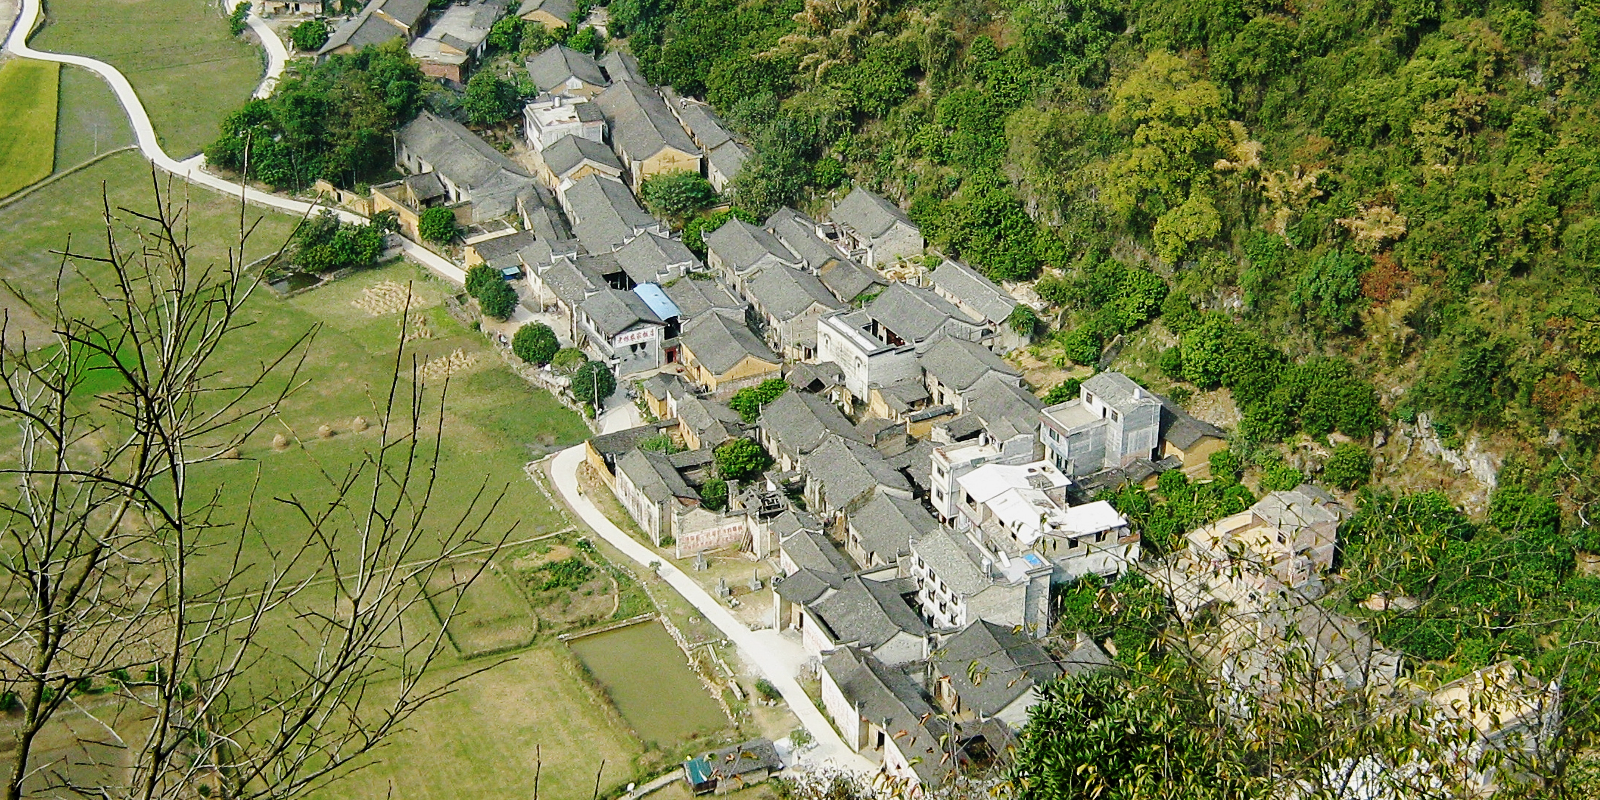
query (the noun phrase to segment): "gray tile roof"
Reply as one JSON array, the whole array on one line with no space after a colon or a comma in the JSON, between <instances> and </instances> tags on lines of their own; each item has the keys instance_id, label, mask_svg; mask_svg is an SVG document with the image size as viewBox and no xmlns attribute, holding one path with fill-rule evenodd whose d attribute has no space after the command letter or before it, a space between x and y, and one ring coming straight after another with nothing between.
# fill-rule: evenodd
<instances>
[{"instance_id":1,"label":"gray tile roof","mask_svg":"<svg viewBox=\"0 0 1600 800\"><path fill-rule=\"evenodd\" d=\"M669 396L676 396L681 397L692 393L690 386L682 377L673 373L660 372L640 382L641 389L657 400L664 400Z\"/></svg>"},{"instance_id":2,"label":"gray tile roof","mask_svg":"<svg viewBox=\"0 0 1600 800\"><path fill-rule=\"evenodd\" d=\"M733 138L720 118L708 104L695 100L681 97L671 87L662 87L661 92L671 111L675 114L694 140L705 150L710 151Z\"/></svg>"},{"instance_id":3,"label":"gray tile roof","mask_svg":"<svg viewBox=\"0 0 1600 800\"><path fill-rule=\"evenodd\" d=\"M632 54L622 50L612 49L603 56L600 63L609 77L612 83L627 81L648 85L637 60Z\"/></svg>"},{"instance_id":4,"label":"gray tile roof","mask_svg":"<svg viewBox=\"0 0 1600 800\"><path fill-rule=\"evenodd\" d=\"M587 84L603 87L609 84L599 65L592 56L561 45L555 45L538 54L526 62L525 67L531 79L541 91L555 91L564 88L569 79L575 78Z\"/></svg>"},{"instance_id":5,"label":"gray tile roof","mask_svg":"<svg viewBox=\"0 0 1600 800\"><path fill-rule=\"evenodd\" d=\"M949 638L930 656L930 662L937 674L948 679L965 707L984 716L994 716L1035 687L1061 676L1065 671L1033 639L1010 628L985 621L977 621ZM1111 664L1110 659L1089 641L1073 674L1078 674Z\"/></svg>"},{"instance_id":6,"label":"gray tile roof","mask_svg":"<svg viewBox=\"0 0 1600 800\"><path fill-rule=\"evenodd\" d=\"M992 437L1002 441L1018 435L1037 435L1039 416L1044 406L1044 402L1018 384L1013 377L999 373L988 373L964 394L969 415L975 417Z\"/></svg>"},{"instance_id":7,"label":"gray tile roof","mask_svg":"<svg viewBox=\"0 0 1600 800\"><path fill-rule=\"evenodd\" d=\"M540 268L538 272L541 281L568 308L575 309L581 306L585 299L604 288L609 288L603 278L573 260L563 259L556 259L549 266Z\"/></svg>"},{"instance_id":8,"label":"gray tile roof","mask_svg":"<svg viewBox=\"0 0 1600 800\"><path fill-rule=\"evenodd\" d=\"M370 4L354 17L337 27L319 51L319 55L325 55L346 46L359 50L367 46L378 44L405 36L405 32L397 26L375 14Z\"/></svg>"},{"instance_id":9,"label":"gray tile roof","mask_svg":"<svg viewBox=\"0 0 1600 800\"><path fill-rule=\"evenodd\" d=\"M1019 302L990 280L969 266L946 258L929 276L933 284L946 293L979 312L988 322L999 323L1005 321Z\"/></svg>"},{"instance_id":10,"label":"gray tile roof","mask_svg":"<svg viewBox=\"0 0 1600 800\"><path fill-rule=\"evenodd\" d=\"M775 581L774 588L780 597L789 602L809 605L831 590L835 590L842 584L843 576L838 573L810 569L803 567L796 572Z\"/></svg>"},{"instance_id":11,"label":"gray tile roof","mask_svg":"<svg viewBox=\"0 0 1600 800\"><path fill-rule=\"evenodd\" d=\"M800 265L801 260L769 232L738 219L730 219L704 238L708 249L733 271L741 273L769 264Z\"/></svg>"},{"instance_id":12,"label":"gray tile roof","mask_svg":"<svg viewBox=\"0 0 1600 800\"><path fill-rule=\"evenodd\" d=\"M411 122L400 129L397 136L404 147L429 164L446 180L469 191L499 182L524 183L531 192L536 182L520 167L475 134L457 122L423 111Z\"/></svg>"},{"instance_id":13,"label":"gray tile roof","mask_svg":"<svg viewBox=\"0 0 1600 800\"><path fill-rule=\"evenodd\" d=\"M610 123L612 144L621 153L634 160L647 159L668 148L698 156L701 152L668 109L663 99L648 85L629 80L625 80L614 84L596 97L595 101Z\"/></svg>"},{"instance_id":14,"label":"gray tile roof","mask_svg":"<svg viewBox=\"0 0 1600 800\"><path fill-rule=\"evenodd\" d=\"M925 383L919 379L901 381L887 386L875 386L888 407L899 415L912 410L916 404L928 401L931 396Z\"/></svg>"},{"instance_id":15,"label":"gray tile roof","mask_svg":"<svg viewBox=\"0 0 1600 800\"><path fill-rule=\"evenodd\" d=\"M925 496L930 488L930 467L935 444L928 439L918 439L911 447L900 453L890 457L890 462L907 475L920 492Z\"/></svg>"},{"instance_id":16,"label":"gray tile roof","mask_svg":"<svg viewBox=\"0 0 1600 800\"><path fill-rule=\"evenodd\" d=\"M823 660L823 667L849 703L855 706L863 718L883 727L894 739L894 745L908 761L923 787L940 787L955 768L944 756L947 748L944 740L955 733L946 719L939 715L914 678L902 671L889 667L871 655L846 649L831 654Z\"/></svg>"},{"instance_id":17,"label":"gray tile roof","mask_svg":"<svg viewBox=\"0 0 1600 800\"><path fill-rule=\"evenodd\" d=\"M786 207L772 213L764 223L764 227L773 234L790 250L797 254L808 269L819 270L830 261L842 260L840 253L816 235L816 223L808 216L794 209Z\"/></svg>"},{"instance_id":18,"label":"gray tile roof","mask_svg":"<svg viewBox=\"0 0 1600 800\"><path fill-rule=\"evenodd\" d=\"M619 431L597 435L588 440L588 444L609 463L631 451L637 450L642 441L673 431L677 423L670 420L643 425Z\"/></svg>"},{"instance_id":19,"label":"gray tile roof","mask_svg":"<svg viewBox=\"0 0 1600 800\"><path fill-rule=\"evenodd\" d=\"M843 373L839 365L832 362L809 363L803 362L790 363L784 378L791 386L800 391L809 392L820 392L843 384Z\"/></svg>"},{"instance_id":20,"label":"gray tile roof","mask_svg":"<svg viewBox=\"0 0 1600 800\"><path fill-rule=\"evenodd\" d=\"M956 307L931 291L900 282L894 282L864 307L872 318L907 342L920 343L939 331L952 319L971 321Z\"/></svg>"},{"instance_id":21,"label":"gray tile roof","mask_svg":"<svg viewBox=\"0 0 1600 800\"><path fill-rule=\"evenodd\" d=\"M913 540L911 547L918 557L929 566L935 575L959 597L969 597L977 594L994 584L996 580L984 571L983 560L985 556L966 537L941 526Z\"/></svg>"},{"instance_id":22,"label":"gray tile roof","mask_svg":"<svg viewBox=\"0 0 1600 800\"><path fill-rule=\"evenodd\" d=\"M826 309L838 309L843 306L834 295L827 290L816 276L781 264L768 264L748 280L748 293L758 307L781 322L793 320L819 304Z\"/></svg>"},{"instance_id":23,"label":"gray tile roof","mask_svg":"<svg viewBox=\"0 0 1600 800\"><path fill-rule=\"evenodd\" d=\"M675 498L699 501L699 496L684 480L665 455L659 452L633 448L617 459L616 465L618 473L625 473L630 481L652 502L659 503Z\"/></svg>"},{"instance_id":24,"label":"gray tile roof","mask_svg":"<svg viewBox=\"0 0 1600 800\"><path fill-rule=\"evenodd\" d=\"M859 442L859 435L837 407L824 398L802 392L786 391L762 411L761 426L779 445L797 457L811 453L823 444L830 433Z\"/></svg>"},{"instance_id":25,"label":"gray tile roof","mask_svg":"<svg viewBox=\"0 0 1600 800\"><path fill-rule=\"evenodd\" d=\"M740 416L724 403L688 394L677 401L677 417L681 423L694 432L702 449L713 448L729 440L743 435L745 427Z\"/></svg>"},{"instance_id":26,"label":"gray tile roof","mask_svg":"<svg viewBox=\"0 0 1600 800\"><path fill-rule=\"evenodd\" d=\"M731 179L739 173L747 160L753 155L753 151L744 145L730 139L705 151L705 156L711 166L724 176Z\"/></svg>"},{"instance_id":27,"label":"gray tile roof","mask_svg":"<svg viewBox=\"0 0 1600 800\"><path fill-rule=\"evenodd\" d=\"M822 510L844 510L878 488L898 490L909 496L911 489L909 482L893 465L871 446L830 434L823 444L800 460L800 470L808 476L808 494L822 498Z\"/></svg>"},{"instance_id":28,"label":"gray tile roof","mask_svg":"<svg viewBox=\"0 0 1600 800\"><path fill-rule=\"evenodd\" d=\"M887 286L887 282L875 271L850 259L837 259L829 262L821 268L820 280L842 302L849 303L875 287L881 288Z\"/></svg>"},{"instance_id":29,"label":"gray tile roof","mask_svg":"<svg viewBox=\"0 0 1600 800\"><path fill-rule=\"evenodd\" d=\"M438 174L433 172L409 175L404 178L405 185L419 204L425 204L432 200L443 197L448 193Z\"/></svg>"},{"instance_id":30,"label":"gray tile roof","mask_svg":"<svg viewBox=\"0 0 1600 800\"><path fill-rule=\"evenodd\" d=\"M746 357L751 357L774 364L780 364L781 360L740 320L732 319L722 314L705 314L692 321L681 334L679 341L691 351L695 360L713 373L722 374L730 370Z\"/></svg>"},{"instance_id":31,"label":"gray tile roof","mask_svg":"<svg viewBox=\"0 0 1600 800\"><path fill-rule=\"evenodd\" d=\"M1156 395L1163 407L1161 417L1162 439L1186 450L1205 437L1226 439L1227 433L1218 427L1194 417L1164 396Z\"/></svg>"},{"instance_id":32,"label":"gray tile roof","mask_svg":"<svg viewBox=\"0 0 1600 800\"><path fill-rule=\"evenodd\" d=\"M568 134L540 152L540 156L553 173L559 178L567 176L586 162L591 162L600 167L609 169L613 175L620 175L623 168L616 156L607 146L600 142Z\"/></svg>"},{"instance_id":33,"label":"gray tile roof","mask_svg":"<svg viewBox=\"0 0 1600 800\"><path fill-rule=\"evenodd\" d=\"M806 513L790 510L776 518L771 523L773 531L777 532L787 527L797 527L794 532L782 536L780 546L789 559L800 569L809 569L817 572L842 575L855 571L854 565L821 531L822 523L814 517L804 520L797 516ZM799 527L813 523L813 527Z\"/></svg>"},{"instance_id":34,"label":"gray tile roof","mask_svg":"<svg viewBox=\"0 0 1600 800\"><path fill-rule=\"evenodd\" d=\"M542 10L559 19L566 21L570 24L571 19L576 11L576 3L572 0L523 0L517 11L518 16L524 16L538 10Z\"/></svg>"},{"instance_id":35,"label":"gray tile roof","mask_svg":"<svg viewBox=\"0 0 1600 800\"><path fill-rule=\"evenodd\" d=\"M855 530L865 551L878 554L886 563L894 563L898 557L909 553L912 540L936 531L942 526L918 501L882 492L878 493L849 517L849 526Z\"/></svg>"},{"instance_id":36,"label":"gray tile roof","mask_svg":"<svg viewBox=\"0 0 1600 800\"><path fill-rule=\"evenodd\" d=\"M928 628L918 614L909 607L899 594L895 586L855 575L842 577L837 588L824 594L809 605L810 609L831 632L835 642L847 643L854 642L871 649L877 648L903 633L919 636L926 635Z\"/></svg>"},{"instance_id":37,"label":"gray tile roof","mask_svg":"<svg viewBox=\"0 0 1600 800\"><path fill-rule=\"evenodd\" d=\"M429 0L376 0L368 6L375 12L380 12L392 18L401 24L413 30L429 11Z\"/></svg>"},{"instance_id":38,"label":"gray tile roof","mask_svg":"<svg viewBox=\"0 0 1600 800\"><path fill-rule=\"evenodd\" d=\"M914 226L907 215L896 205L880 196L861 188L857 187L845 198L835 205L830 215L832 221L847 225L856 231L871 238L877 238L886 232L896 223Z\"/></svg>"},{"instance_id":39,"label":"gray tile roof","mask_svg":"<svg viewBox=\"0 0 1600 800\"><path fill-rule=\"evenodd\" d=\"M693 320L704 314L715 311L742 319L748 304L733 295L721 281L707 276L702 277L686 276L663 286L663 290L679 309L684 320Z\"/></svg>"},{"instance_id":40,"label":"gray tile roof","mask_svg":"<svg viewBox=\"0 0 1600 800\"><path fill-rule=\"evenodd\" d=\"M659 325L663 323L643 300L632 292L607 288L593 295L582 303L582 310L593 322L598 332L608 337L614 337L641 323Z\"/></svg>"},{"instance_id":41,"label":"gray tile roof","mask_svg":"<svg viewBox=\"0 0 1600 800\"><path fill-rule=\"evenodd\" d=\"M996 373L1015 378L1021 376L1017 370L983 345L954 337L947 336L938 340L921 355L920 360L924 370L941 384L957 393L963 393L977 384L979 380L989 373Z\"/></svg>"},{"instance_id":42,"label":"gray tile roof","mask_svg":"<svg viewBox=\"0 0 1600 800\"><path fill-rule=\"evenodd\" d=\"M539 239L533 231L519 231L514 233L476 242L471 246L484 261L492 261L505 256L514 254L535 243Z\"/></svg>"},{"instance_id":43,"label":"gray tile roof","mask_svg":"<svg viewBox=\"0 0 1600 800\"><path fill-rule=\"evenodd\" d=\"M646 230L659 226L658 222L640 207L627 187L615 180L591 174L577 181L565 191L565 196L575 235L591 253L612 253L633 237Z\"/></svg>"},{"instance_id":44,"label":"gray tile roof","mask_svg":"<svg viewBox=\"0 0 1600 800\"><path fill-rule=\"evenodd\" d=\"M639 236L617 251L616 256L624 271L637 283L656 282L660 277L680 275L687 270L697 270L702 266L701 262L681 241L650 233Z\"/></svg>"}]
</instances>

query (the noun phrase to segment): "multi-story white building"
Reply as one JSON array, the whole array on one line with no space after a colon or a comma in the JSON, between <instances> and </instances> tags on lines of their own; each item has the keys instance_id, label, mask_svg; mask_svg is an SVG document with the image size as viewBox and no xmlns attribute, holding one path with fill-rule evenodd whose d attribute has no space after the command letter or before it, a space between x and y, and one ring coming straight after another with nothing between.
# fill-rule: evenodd
<instances>
[{"instance_id":1,"label":"multi-story white building","mask_svg":"<svg viewBox=\"0 0 1600 800\"><path fill-rule=\"evenodd\" d=\"M870 388L888 386L907 381L920 380L922 373L915 347L909 343L894 347L872 333L873 321L865 311L856 310L823 316L818 320L817 339L817 361L837 364L843 374L845 387L853 398L861 402L868 401Z\"/></svg>"},{"instance_id":2,"label":"multi-story white building","mask_svg":"<svg viewBox=\"0 0 1600 800\"><path fill-rule=\"evenodd\" d=\"M1046 448L1048 457L1059 470L1074 478L1087 476L1105 469L1125 467L1138 459L1153 459L1160 443L1161 401L1119 372L1101 372L1082 382L1078 398L1043 409L1040 438Z\"/></svg>"},{"instance_id":3,"label":"multi-story white building","mask_svg":"<svg viewBox=\"0 0 1600 800\"><path fill-rule=\"evenodd\" d=\"M936 630L956 630L978 619L1018 629L1037 637L1047 635L1050 626L1049 601L1053 565L1031 549L1012 557L1003 550L988 548L968 534L959 534L943 526L911 542L910 576L917 585L917 600L922 616Z\"/></svg>"},{"instance_id":4,"label":"multi-story white building","mask_svg":"<svg viewBox=\"0 0 1600 800\"><path fill-rule=\"evenodd\" d=\"M956 529L976 532L976 538L989 547L1015 556L1035 550L1055 565L1055 581L1070 581L1092 573L1106 578L1124 573L1140 556L1140 538L1121 514L1104 501L1070 507L1065 497L1069 480L1047 460L1018 465L987 464L955 479L960 491Z\"/></svg>"},{"instance_id":5,"label":"multi-story white building","mask_svg":"<svg viewBox=\"0 0 1600 800\"><path fill-rule=\"evenodd\" d=\"M942 521L951 522L958 516L961 491L957 481L960 477L984 465L993 463L1017 465L1033 460L1033 443L1030 437L1017 437L997 445L986 439L976 442L966 442L952 445L936 446L933 450L930 477L930 499L935 512Z\"/></svg>"},{"instance_id":6,"label":"multi-story white building","mask_svg":"<svg viewBox=\"0 0 1600 800\"><path fill-rule=\"evenodd\" d=\"M603 143L606 127L603 116L596 106L583 97L544 94L524 106L524 134L529 145L539 152L568 135Z\"/></svg>"}]
</instances>

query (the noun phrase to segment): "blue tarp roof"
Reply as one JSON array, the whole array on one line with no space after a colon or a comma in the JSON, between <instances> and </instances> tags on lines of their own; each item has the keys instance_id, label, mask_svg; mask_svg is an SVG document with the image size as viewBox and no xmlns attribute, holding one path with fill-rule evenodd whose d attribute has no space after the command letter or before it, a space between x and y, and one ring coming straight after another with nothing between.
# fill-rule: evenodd
<instances>
[{"instance_id":1,"label":"blue tarp roof","mask_svg":"<svg viewBox=\"0 0 1600 800\"><path fill-rule=\"evenodd\" d=\"M680 310L658 285L653 283L644 283L634 287L633 292L644 301L647 306L662 320L667 320L681 315Z\"/></svg>"},{"instance_id":2,"label":"blue tarp roof","mask_svg":"<svg viewBox=\"0 0 1600 800\"><path fill-rule=\"evenodd\" d=\"M687 780L691 785L697 785L705 783L711 780L711 767L707 759L702 757L686 760L684 767Z\"/></svg>"}]
</instances>

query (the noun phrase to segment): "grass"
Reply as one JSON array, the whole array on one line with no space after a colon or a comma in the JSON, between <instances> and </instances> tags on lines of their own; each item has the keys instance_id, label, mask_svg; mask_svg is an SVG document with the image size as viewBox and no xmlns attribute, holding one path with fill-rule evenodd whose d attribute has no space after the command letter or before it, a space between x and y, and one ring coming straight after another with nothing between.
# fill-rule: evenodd
<instances>
[{"instance_id":1,"label":"grass","mask_svg":"<svg viewBox=\"0 0 1600 800\"><path fill-rule=\"evenodd\" d=\"M126 113L107 84L97 75L85 69L69 66L62 69L60 80L60 95L56 126L54 170L60 172L80 164L102 153L136 143Z\"/></svg>"},{"instance_id":2,"label":"grass","mask_svg":"<svg viewBox=\"0 0 1600 800\"><path fill-rule=\"evenodd\" d=\"M605 700L577 675L577 665L560 644L524 651L508 664L466 680L455 693L423 709L373 763L314 796L313 800L379 800L390 796L410 800L451 800L476 797L534 797L535 762L539 760L539 796L553 798L590 797L603 759L606 767L600 779L602 793L634 780L639 748Z\"/></svg>"},{"instance_id":3,"label":"grass","mask_svg":"<svg viewBox=\"0 0 1600 800\"><path fill-rule=\"evenodd\" d=\"M241 38L231 36L219 5L205 0L119 0L110 3L93 0L51 0L46 6L47 24L30 42L38 49L89 56L107 62L123 73L138 93L168 154L180 160L197 152L218 135L220 121L249 98L263 76L264 53Z\"/></svg>"},{"instance_id":4,"label":"grass","mask_svg":"<svg viewBox=\"0 0 1600 800\"><path fill-rule=\"evenodd\" d=\"M6 110L0 116L0 198L9 195L48 176L54 164L55 136L60 69L57 63L13 58L0 63L0 109Z\"/></svg>"},{"instance_id":5,"label":"grass","mask_svg":"<svg viewBox=\"0 0 1600 800\"><path fill-rule=\"evenodd\" d=\"M427 587L431 606L440 620L450 613L453 603L455 613L446 628L451 643L462 657L470 658L522 648L531 643L537 631L537 623L522 595L494 567L484 567L482 559L460 559L435 573ZM472 580L456 604L456 587Z\"/></svg>"}]
</instances>

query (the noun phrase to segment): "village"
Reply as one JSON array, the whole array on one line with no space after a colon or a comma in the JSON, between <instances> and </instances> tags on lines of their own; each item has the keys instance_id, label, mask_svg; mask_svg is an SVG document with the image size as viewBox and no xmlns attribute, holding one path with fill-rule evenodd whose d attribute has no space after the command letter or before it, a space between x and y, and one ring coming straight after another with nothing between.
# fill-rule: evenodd
<instances>
[{"instance_id":1,"label":"village","mask_svg":"<svg viewBox=\"0 0 1600 800\"><path fill-rule=\"evenodd\" d=\"M1475 672L1431 693L1405 683L1400 652L1383 647L1354 620L1319 604L1350 506L1313 484L1269 493L1247 510L1188 533L1186 549L1157 561L1142 554L1140 533L1101 494L1129 484L1153 488L1167 471L1205 482L1228 434L1118 372L1096 372L1066 401L1047 406L1006 355L1028 344L1029 330L1012 324L1029 298L929 249L902 208L860 187L848 192L820 220L788 207L757 223L732 217L696 242L685 242L642 206L636 191L649 177L687 170L725 194L750 152L706 104L647 83L629 53L614 50L601 59L557 44L525 63L541 94L522 111L522 141L507 155L456 122L426 112L396 133L398 165L407 177L342 200L363 212L393 211L412 240L425 209L448 207L465 231L461 267L488 264L515 286L522 305L513 320L547 320L562 342L609 366L624 387L612 411L639 423L589 440L584 469L608 487L649 546L699 576L713 558L769 566L737 600L726 576L699 578L753 629L775 629L803 643L819 703L847 745L875 765L881 792L909 798L1003 757L1050 680L1112 667L1116 645L1057 625L1056 593L1077 581L1145 580L1157 586L1182 619L1214 621L1191 646L1214 658L1243 719L1262 703L1375 693L1396 709L1418 710L1432 736L1461 738L1445 763L1381 761L1378 754L1339 762L1354 785L1395 769L1412 776L1444 773L1491 792L1500 773L1475 769L1486 751L1538 752L1560 721L1559 691L1504 664ZM451 7L411 48L429 74L459 82L501 10L491 1ZM724 792L766 779L785 765L770 741L756 740L688 762L683 775L696 790ZM376 0L329 39L325 54L409 34L426 3ZM517 12L526 19L565 25L572 9L530 0Z\"/></svg>"}]
</instances>

